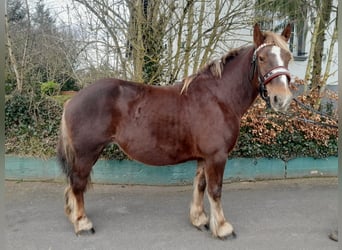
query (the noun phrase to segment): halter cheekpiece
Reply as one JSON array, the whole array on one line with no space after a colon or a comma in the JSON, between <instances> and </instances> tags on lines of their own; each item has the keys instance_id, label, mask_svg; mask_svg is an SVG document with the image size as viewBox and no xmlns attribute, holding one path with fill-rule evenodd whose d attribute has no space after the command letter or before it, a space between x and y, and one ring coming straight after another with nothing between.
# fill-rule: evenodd
<instances>
[{"instance_id":1,"label":"halter cheekpiece","mask_svg":"<svg viewBox=\"0 0 342 250\"><path fill-rule=\"evenodd\" d=\"M279 76L284 75L288 78L288 80L290 83L291 75L289 71L286 67L282 66L278 66L272 69L263 75L261 75L257 62L257 55L260 50L268 46L276 46L275 44L271 43L263 43L257 48L255 50L253 54L252 63L252 68L251 79L253 79L256 70L256 68L258 72L259 92L262 99L266 101L267 106L270 107L270 99L267 92L266 85L275 78Z\"/></svg>"}]
</instances>

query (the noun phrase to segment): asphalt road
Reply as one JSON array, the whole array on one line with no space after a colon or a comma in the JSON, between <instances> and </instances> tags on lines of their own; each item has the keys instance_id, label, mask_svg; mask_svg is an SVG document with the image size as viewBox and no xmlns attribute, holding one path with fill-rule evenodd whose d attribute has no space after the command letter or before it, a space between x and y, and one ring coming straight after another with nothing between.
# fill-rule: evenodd
<instances>
[{"instance_id":1,"label":"asphalt road","mask_svg":"<svg viewBox=\"0 0 342 250\"><path fill-rule=\"evenodd\" d=\"M296 249L320 250L337 249L337 243L330 240L327 236L331 230L337 228L337 178L320 178L316 179L303 179L272 181L235 183L225 184L223 190L223 205L226 216L233 225L237 234L237 238L223 241L213 238L209 231L200 231L192 227L188 220L188 213L192 190L192 186L164 187L100 185L95 185L88 192L86 196L86 210L88 215L93 222L96 230L95 234L84 234L77 237L73 232L73 227L64 215L63 206L63 196L64 184L58 183L28 182L6 182L5 202L7 225L6 231L7 249L18 249L22 250L39 249L49 250L88 249L174 249L178 250L187 249L246 249L259 250ZM205 203L208 211L208 202L206 198Z\"/></svg>"}]
</instances>

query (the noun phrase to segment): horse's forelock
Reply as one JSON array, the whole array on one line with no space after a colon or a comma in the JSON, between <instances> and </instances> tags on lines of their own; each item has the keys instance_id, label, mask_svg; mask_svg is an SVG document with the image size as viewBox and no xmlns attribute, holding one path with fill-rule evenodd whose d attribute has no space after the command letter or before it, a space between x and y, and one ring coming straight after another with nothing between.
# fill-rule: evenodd
<instances>
[{"instance_id":1,"label":"horse's forelock","mask_svg":"<svg viewBox=\"0 0 342 250\"><path fill-rule=\"evenodd\" d=\"M265 33L264 31L265 38L265 42L268 43L273 43L277 46L284 50L288 53L290 54L292 60L292 54L290 50L289 51L289 46L287 42L279 35L272 32L266 31Z\"/></svg>"}]
</instances>

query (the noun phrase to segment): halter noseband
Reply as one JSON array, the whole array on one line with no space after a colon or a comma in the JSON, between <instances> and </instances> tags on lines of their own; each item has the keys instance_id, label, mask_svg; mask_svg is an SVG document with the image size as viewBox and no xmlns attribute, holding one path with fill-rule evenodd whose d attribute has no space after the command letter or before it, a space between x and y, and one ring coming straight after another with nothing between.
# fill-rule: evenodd
<instances>
[{"instance_id":1,"label":"halter noseband","mask_svg":"<svg viewBox=\"0 0 342 250\"><path fill-rule=\"evenodd\" d=\"M269 108L270 106L270 99L267 92L266 85L275 78L279 76L284 75L287 77L289 82L290 82L291 76L289 71L286 67L282 66L278 66L272 69L265 74L261 75L257 62L257 54L259 51L267 46L276 46L275 44L271 43L263 43L254 51L252 61L252 70L250 79L252 80L254 76L255 72L255 71L258 67L258 73L259 91L260 95L262 98L266 103Z\"/></svg>"}]
</instances>

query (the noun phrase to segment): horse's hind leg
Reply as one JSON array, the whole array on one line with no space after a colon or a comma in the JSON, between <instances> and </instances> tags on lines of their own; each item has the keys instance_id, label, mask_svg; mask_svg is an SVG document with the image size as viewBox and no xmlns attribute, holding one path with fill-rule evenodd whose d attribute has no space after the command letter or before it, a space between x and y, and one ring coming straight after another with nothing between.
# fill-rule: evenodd
<instances>
[{"instance_id":1,"label":"horse's hind leg","mask_svg":"<svg viewBox=\"0 0 342 250\"><path fill-rule=\"evenodd\" d=\"M69 219L74 225L75 232L78 236L78 234L83 231L90 231L93 233L95 232L92 223L88 218L85 213L84 204L84 193L88 184L90 177L90 173L93 163L92 161L83 160L82 162L76 159L75 165L71 172L69 182L70 180L69 186L65 190L65 212Z\"/></svg>"},{"instance_id":2,"label":"horse's hind leg","mask_svg":"<svg viewBox=\"0 0 342 250\"><path fill-rule=\"evenodd\" d=\"M235 234L232 225L226 221L222 208L221 200L222 184L224 169L226 160L223 156L222 159L206 161L206 165L204 169L207 186L207 193L210 205L210 228L212 232L213 236L223 239L227 238L229 236L235 236Z\"/></svg>"},{"instance_id":3,"label":"horse's hind leg","mask_svg":"<svg viewBox=\"0 0 342 250\"><path fill-rule=\"evenodd\" d=\"M79 193L75 194L70 184L65 190L65 212L71 222L73 223L75 232L77 235L82 231L90 231L94 233L95 231L93 228L92 222L88 219L84 212L84 202L83 193L81 194Z\"/></svg>"},{"instance_id":4,"label":"horse's hind leg","mask_svg":"<svg viewBox=\"0 0 342 250\"><path fill-rule=\"evenodd\" d=\"M190 207L190 220L191 222L196 228L201 229L202 225L208 228L209 220L204 210L203 202L204 192L206 187L206 183L204 171L204 165L205 167L204 161L200 160L198 162L196 175L194 179L194 183L193 198Z\"/></svg>"}]
</instances>

